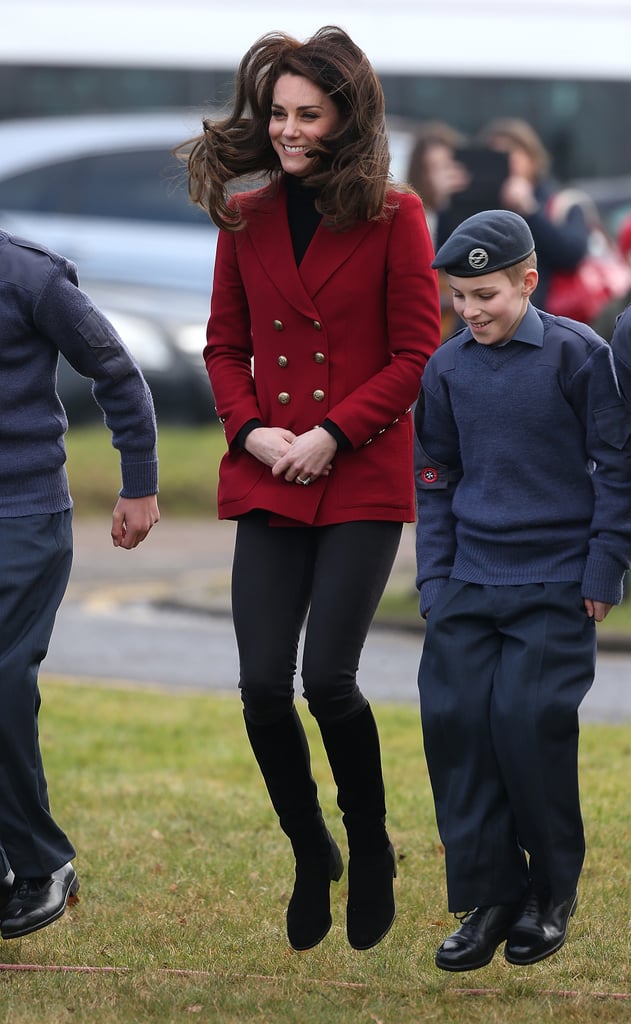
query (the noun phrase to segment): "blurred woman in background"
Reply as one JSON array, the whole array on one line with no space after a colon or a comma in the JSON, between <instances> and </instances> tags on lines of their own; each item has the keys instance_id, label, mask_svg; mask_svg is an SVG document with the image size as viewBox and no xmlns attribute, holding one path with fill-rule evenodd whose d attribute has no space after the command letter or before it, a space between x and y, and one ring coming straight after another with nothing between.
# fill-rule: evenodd
<instances>
[{"instance_id":1,"label":"blurred woman in background","mask_svg":"<svg viewBox=\"0 0 631 1024\"><path fill-rule=\"evenodd\" d=\"M407 180L419 195L422 200L434 248L441 244L441 214L448 209L453 196L467 187L469 179L466 169L456 158L456 150L466 145L466 137L446 123L438 121L427 121L418 126L415 133L415 141L410 157ZM447 284L444 272L440 270L438 274L441 310L441 337L443 341L462 325L453 308L452 294Z\"/></svg>"}]
</instances>

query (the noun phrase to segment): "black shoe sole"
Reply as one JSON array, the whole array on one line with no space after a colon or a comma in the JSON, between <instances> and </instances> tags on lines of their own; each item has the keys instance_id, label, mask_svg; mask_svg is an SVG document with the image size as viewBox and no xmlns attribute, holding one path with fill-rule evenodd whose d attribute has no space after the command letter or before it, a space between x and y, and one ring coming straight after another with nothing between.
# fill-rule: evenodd
<instances>
[{"instance_id":1,"label":"black shoe sole","mask_svg":"<svg viewBox=\"0 0 631 1024\"><path fill-rule=\"evenodd\" d=\"M75 873L74 880L70 883L63 904L52 914L45 919L24 928L17 930L12 929L7 933L3 927L1 931L2 939L7 940L24 937L37 931L49 925L61 917L66 910L69 898L75 896L79 890L80 886L79 879Z\"/></svg>"},{"instance_id":2,"label":"black shoe sole","mask_svg":"<svg viewBox=\"0 0 631 1024\"><path fill-rule=\"evenodd\" d=\"M332 918L327 927L317 938L310 940L308 944L298 944L288 937L289 944L292 949L297 952L304 952L316 947L316 946L320 944L329 932L332 925Z\"/></svg>"},{"instance_id":3,"label":"black shoe sole","mask_svg":"<svg viewBox=\"0 0 631 1024\"><path fill-rule=\"evenodd\" d=\"M349 939L349 943L354 950L361 951L365 951L373 948L377 945L384 939L391 929L396 918L396 913L395 913L388 925L377 938L373 939L370 943L359 945Z\"/></svg>"},{"instance_id":4,"label":"black shoe sole","mask_svg":"<svg viewBox=\"0 0 631 1024\"><path fill-rule=\"evenodd\" d=\"M505 958L508 963L518 966L527 966L535 964L551 956L565 945L566 937L564 936L561 941L552 948L546 950L534 956L526 958L522 958L516 957L505 951Z\"/></svg>"},{"instance_id":5,"label":"black shoe sole","mask_svg":"<svg viewBox=\"0 0 631 1024\"><path fill-rule=\"evenodd\" d=\"M530 957L519 958L513 955L508 948L505 948L504 955L507 962L517 966L528 966L539 962L551 956L562 948L565 943L570 920L575 914L578 904L578 895L576 895L571 909L569 914L564 933L558 942L551 948L546 949Z\"/></svg>"},{"instance_id":6,"label":"black shoe sole","mask_svg":"<svg viewBox=\"0 0 631 1024\"><path fill-rule=\"evenodd\" d=\"M474 963L460 964L450 964L440 961L437 953L435 959L435 966L442 970L455 973L477 970L486 966L491 962L502 940L500 940L489 956Z\"/></svg>"}]
</instances>

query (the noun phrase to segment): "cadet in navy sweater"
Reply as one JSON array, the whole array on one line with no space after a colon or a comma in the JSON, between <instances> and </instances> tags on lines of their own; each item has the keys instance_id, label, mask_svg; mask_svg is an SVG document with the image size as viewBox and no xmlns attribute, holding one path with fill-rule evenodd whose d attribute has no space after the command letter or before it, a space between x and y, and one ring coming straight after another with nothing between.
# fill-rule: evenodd
<instances>
[{"instance_id":1,"label":"cadet in navy sweater","mask_svg":"<svg viewBox=\"0 0 631 1024\"><path fill-rule=\"evenodd\" d=\"M438 968L454 971L474 970L487 964L503 941L508 962L531 965L560 949L577 904L577 887L585 850L577 773L578 709L594 678L595 626L622 597L622 583L631 550L631 424L619 395L609 347L587 326L536 310L529 299L538 281L531 229L517 213L490 210L464 221L439 250L432 266L446 269L456 312L467 325L429 358L417 407L418 587L427 628L419 675L423 732L439 830L445 848L448 901L452 912L466 912L460 928L443 942L435 956Z\"/></svg>"},{"instance_id":2,"label":"cadet in navy sweater","mask_svg":"<svg viewBox=\"0 0 631 1024\"><path fill-rule=\"evenodd\" d=\"M631 406L631 303L623 311L617 318L611 341L611 347L613 354L615 368L621 392L628 406Z\"/></svg>"},{"instance_id":3,"label":"cadet in navy sweater","mask_svg":"<svg viewBox=\"0 0 631 1024\"><path fill-rule=\"evenodd\" d=\"M19 938L47 925L63 914L69 896L78 890L72 843L52 817L38 739L39 665L46 654L56 613L67 585L72 557L72 505L65 468L64 435L68 421L56 391L56 370L60 351L81 374L94 380L93 391L121 457L122 488L113 513L111 536L115 547L134 549L158 520L156 430L152 399L140 370L111 325L78 286L75 267L58 254L0 231L0 585L0 885L1 938Z\"/></svg>"}]
</instances>

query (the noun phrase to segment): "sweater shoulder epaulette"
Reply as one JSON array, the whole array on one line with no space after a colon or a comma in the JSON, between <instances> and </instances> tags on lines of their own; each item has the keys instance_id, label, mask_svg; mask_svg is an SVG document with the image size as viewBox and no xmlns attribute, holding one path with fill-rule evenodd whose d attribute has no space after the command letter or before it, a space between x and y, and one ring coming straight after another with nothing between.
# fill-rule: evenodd
<instances>
[{"instance_id":1,"label":"sweater shoulder epaulette","mask_svg":"<svg viewBox=\"0 0 631 1024\"><path fill-rule=\"evenodd\" d=\"M565 332L580 339L590 347L595 348L603 345L607 345L607 341L599 335L587 324L566 317L554 315L537 309L537 311L544 325L544 331L560 329Z\"/></svg>"},{"instance_id":2,"label":"sweater shoulder epaulette","mask_svg":"<svg viewBox=\"0 0 631 1024\"><path fill-rule=\"evenodd\" d=\"M66 268L66 272L72 266L64 257L40 244L20 237L1 233L0 238L0 279L6 283L35 295L39 294L46 284L55 265Z\"/></svg>"}]
</instances>

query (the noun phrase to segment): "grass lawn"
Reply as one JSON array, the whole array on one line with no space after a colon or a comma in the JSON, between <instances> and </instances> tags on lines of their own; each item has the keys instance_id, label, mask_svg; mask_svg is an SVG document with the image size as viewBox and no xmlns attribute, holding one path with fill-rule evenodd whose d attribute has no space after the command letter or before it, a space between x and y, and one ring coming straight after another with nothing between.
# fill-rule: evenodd
<instances>
[{"instance_id":1,"label":"grass lawn","mask_svg":"<svg viewBox=\"0 0 631 1024\"><path fill-rule=\"evenodd\" d=\"M462 975L443 974L433 967L434 949L455 924L445 907L442 849L437 838L416 710L409 706L374 705L382 737L389 802L389 828L399 856L398 917L389 936L372 951L357 953L348 946L343 928L346 875L332 888L333 928L319 948L298 955L287 946L283 916L293 880L289 844L276 825L257 767L245 741L238 698L66 685L62 680L44 679L40 730L54 813L77 845L82 898L57 923L24 939L0 943L0 1020L5 1024L85 1024L202 1021L232 1024L415 1024L422 1022L482 1024L559 1024L628 1021L631 1009L629 893L631 889L631 807L627 793L631 769L631 727L585 725L581 742L583 805L589 847L577 911L566 946L552 959L529 968L510 967L499 953L486 969ZM330 829L346 850L332 781L314 723L302 714L312 742L314 768Z\"/></svg>"},{"instance_id":2,"label":"grass lawn","mask_svg":"<svg viewBox=\"0 0 631 1024\"><path fill-rule=\"evenodd\" d=\"M225 448L225 437L218 423L205 427L163 427L159 431L160 508L168 516L213 516L216 511L216 491L219 463ZM104 426L87 426L69 429L66 439L71 489L77 512L82 515L108 515L120 486L119 457L111 444L109 431Z\"/></svg>"}]
</instances>

